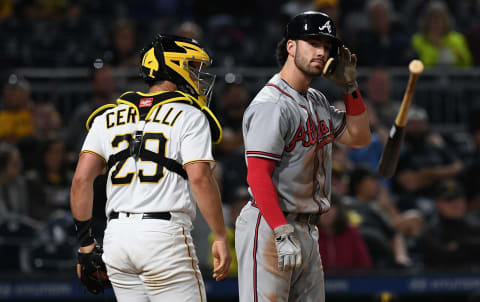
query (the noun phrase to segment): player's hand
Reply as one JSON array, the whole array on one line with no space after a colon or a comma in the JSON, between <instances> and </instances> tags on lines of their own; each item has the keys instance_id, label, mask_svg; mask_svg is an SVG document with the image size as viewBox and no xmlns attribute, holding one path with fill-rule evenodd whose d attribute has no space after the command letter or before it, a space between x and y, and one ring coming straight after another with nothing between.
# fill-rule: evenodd
<instances>
[{"instance_id":1,"label":"player's hand","mask_svg":"<svg viewBox=\"0 0 480 302\"><path fill-rule=\"evenodd\" d=\"M357 75L356 66L357 62L357 58L355 54L351 54L350 50L344 46L339 47L339 53L337 59L338 62L333 73L325 75L326 78L332 81L343 88L345 93L351 93L357 89L358 85L356 79Z\"/></svg>"},{"instance_id":2,"label":"player's hand","mask_svg":"<svg viewBox=\"0 0 480 302\"><path fill-rule=\"evenodd\" d=\"M278 267L280 271L289 271L298 269L302 263L301 250L300 244L294 235L294 227L288 224L287 224L276 227L274 230L275 241L278 257Z\"/></svg>"},{"instance_id":3,"label":"player's hand","mask_svg":"<svg viewBox=\"0 0 480 302\"><path fill-rule=\"evenodd\" d=\"M222 240L215 240L212 245L213 267L213 278L219 281L228 275L230 268L230 264L232 259L228 245L227 239Z\"/></svg>"},{"instance_id":4,"label":"player's hand","mask_svg":"<svg viewBox=\"0 0 480 302\"><path fill-rule=\"evenodd\" d=\"M92 252L96 245L98 244L96 240L94 238L94 243L91 244L87 246L79 248L79 252L87 254ZM77 276L80 280L81 276L81 265L79 264L76 265Z\"/></svg>"}]
</instances>

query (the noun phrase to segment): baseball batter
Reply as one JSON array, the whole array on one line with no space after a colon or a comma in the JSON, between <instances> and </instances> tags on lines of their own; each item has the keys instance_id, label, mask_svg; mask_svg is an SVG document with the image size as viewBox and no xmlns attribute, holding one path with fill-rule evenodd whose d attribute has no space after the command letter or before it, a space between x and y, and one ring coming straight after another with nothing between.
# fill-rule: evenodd
<instances>
[{"instance_id":1,"label":"baseball batter","mask_svg":"<svg viewBox=\"0 0 480 302\"><path fill-rule=\"evenodd\" d=\"M332 155L332 146L335 141L354 147L362 147L370 144L370 133L365 106L361 98L356 80L356 59L337 37L334 22L325 14L317 12L305 12L294 17L286 27L284 38L279 44L277 50L277 59L282 68L258 93L245 112L243 120L243 131L248 171L247 179L252 197L251 201L244 207L236 222L236 249L239 266L239 283L240 301L325 301L323 271L318 246L318 231L316 226L322 213L329 209ZM346 112L334 109L321 92L309 87L312 79L322 74L343 88Z\"/></svg>"},{"instance_id":2,"label":"baseball batter","mask_svg":"<svg viewBox=\"0 0 480 302\"><path fill-rule=\"evenodd\" d=\"M216 237L211 252L215 259L213 277L219 280L228 274L231 257L229 253L218 188L213 175L212 140L217 143L221 138L221 126L206 105L215 77L200 71L211 63L209 56L194 40L173 36L159 35L152 45L143 51L141 68L143 76L150 88L148 92L126 92L117 101L117 105L107 105L98 109L88 120L87 125L90 129L82 149L72 186L71 205L80 240L80 253L89 253L97 244L90 230L92 207L93 181L100 173L108 173L106 214L109 219L103 243L104 247L103 261L118 301L206 301L205 289L190 233L195 215L194 199Z\"/></svg>"}]
</instances>

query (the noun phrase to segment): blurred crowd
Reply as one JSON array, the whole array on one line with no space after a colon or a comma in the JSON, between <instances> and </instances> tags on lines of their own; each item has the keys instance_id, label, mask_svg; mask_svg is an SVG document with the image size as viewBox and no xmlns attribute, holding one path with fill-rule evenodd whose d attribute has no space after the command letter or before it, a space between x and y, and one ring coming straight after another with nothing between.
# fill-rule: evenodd
<instances>
[{"instance_id":1,"label":"blurred crowd","mask_svg":"<svg viewBox=\"0 0 480 302\"><path fill-rule=\"evenodd\" d=\"M298 0L230 1L168 0L158 1L110 0L98 1L76 0L1 0L0 5L0 63L3 68L31 66L40 67L69 67L90 65L97 57L116 67L135 67L138 60L138 49L150 42L155 34L161 32L176 33L195 38L203 44L215 59L215 66L276 66L272 50L281 38L285 24L295 14L308 10L318 10L327 12L337 25L337 34L359 58L359 66L394 66L405 65L413 57L419 57L427 66L446 65L465 66L480 65L480 58L471 54L480 52L480 5L478 0L441 1L391 0Z\"/></svg>"},{"instance_id":2,"label":"blurred crowd","mask_svg":"<svg viewBox=\"0 0 480 302\"><path fill-rule=\"evenodd\" d=\"M4 71L0 107L0 242L1 250L0 269L25 271L71 269L75 259L77 244L69 209L69 190L79 151L87 130L84 125L91 112L101 105L114 102L121 92L131 89L114 77L114 69L138 66L140 49L151 41L156 32L174 33L198 39L212 56L216 67L275 67L274 50L286 22L297 13L312 9L327 12L338 24L338 35L359 59L358 66L372 68L361 88L367 105L373 137L370 147L354 150L335 143L333 168L331 210L322 216L319 226L319 247L326 270L386 269L454 269L475 270L480 268L480 167L480 120L472 117L465 126L471 148L458 148L458 141L432 128L428 111L420 106L413 106L409 112L405 141L395 175L390 179L381 178L376 171L383 148L399 107L399 100L393 98L390 67L406 66L412 58L420 58L428 68L466 68L480 65L480 1L346 0L189 1L185 0L163 1L0 0L0 63ZM224 204L224 213L230 232L233 253L233 228L241 207L249 200L241 125L243 113L256 92L238 77L217 84L212 105L224 129L223 141L214 150L218 164L216 170ZM9 71L19 67L90 67L98 58L103 63L93 68L90 78L91 98L79 103L67 118L53 102L35 100L29 79ZM100 242L105 224L105 179L100 177L96 183L94 208L95 232ZM209 269L208 228L201 217L196 217L194 235L202 268ZM480 115L480 100L477 96L468 110L473 117ZM331 98L332 105L341 108L343 104ZM236 275L235 260L231 272Z\"/></svg>"}]
</instances>

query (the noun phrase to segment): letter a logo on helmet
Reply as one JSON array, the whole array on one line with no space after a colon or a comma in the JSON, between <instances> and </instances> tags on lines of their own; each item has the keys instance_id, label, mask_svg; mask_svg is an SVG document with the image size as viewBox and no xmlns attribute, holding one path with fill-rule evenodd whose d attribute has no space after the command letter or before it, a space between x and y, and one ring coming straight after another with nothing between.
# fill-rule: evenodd
<instances>
[{"instance_id":1,"label":"letter a logo on helmet","mask_svg":"<svg viewBox=\"0 0 480 302\"><path fill-rule=\"evenodd\" d=\"M321 31L325 31L323 30L327 29L328 33L332 34L331 33L331 27L330 20L326 22L323 26L319 27L320 32Z\"/></svg>"}]
</instances>

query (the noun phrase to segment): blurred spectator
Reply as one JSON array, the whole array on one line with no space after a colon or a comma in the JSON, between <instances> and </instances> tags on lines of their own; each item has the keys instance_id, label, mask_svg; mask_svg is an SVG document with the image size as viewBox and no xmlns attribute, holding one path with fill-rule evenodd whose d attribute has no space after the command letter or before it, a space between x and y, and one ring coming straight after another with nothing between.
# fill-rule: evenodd
<instances>
[{"instance_id":1,"label":"blurred spectator","mask_svg":"<svg viewBox=\"0 0 480 302\"><path fill-rule=\"evenodd\" d=\"M44 204L31 205L35 207L34 213L37 218L44 218L48 216L56 210L61 209L66 210L70 210L69 200L70 188L73 172L70 168L70 165L67 163L64 142L60 139L56 138L45 141L42 145L40 156L41 161L39 165L39 168L36 172L29 175L29 179L33 180L42 185L42 193L45 199Z\"/></svg>"},{"instance_id":2,"label":"blurred spectator","mask_svg":"<svg viewBox=\"0 0 480 302\"><path fill-rule=\"evenodd\" d=\"M313 10L314 10L315 6L314 5L314 1L310 0L289 0L284 4L282 5L281 10L283 14L289 17L289 19L290 19L296 15L306 11Z\"/></svg>"},{"instance_id":3,"label":"blurred spectator","mask_svg":"<svg viewBox=\"0 0 480 302\"><path fill-rule=\"evenodd\" d=\"M76 265L76 254L78 247L78 243L73 218L69 211L57 210L44 219L44 225L42 229L42 240L32 248L30 249L29 254L32 269L36 271L51 272L67 271Z\"/></svg>"},{"instance_id":4,"label":"blurred spectator","mask_svg":"<svg viewBox=\"0 0 480 302\"><path fill-rule=\"evenodd\" d=\"M460 32L464 32L468 25L471 21L471 14L473 9L471 6L472 1L477 1L475 0L468 0L464 1L452 0L441 0L445 5L448 11L452 16L455 20L455 26ZM403 2L403 8L404 18L407 20L413 20L417 21L417 26L419 21L421 21L422 15L425 11L426 7L430 5L432 1L430 0L426 1L410 0L395 0L398 1ZM409 32L413 32L417 29L413 26L415 26L416 22L409 22L410 26Z\"/></svg>"},{"instance_id":5,"label":"blurred spectator","mask_svg":"<svg viewBox=\"0 0 480 302\"><path fill-rule=\"evenodd\" d=\"M454 21L443 1L431 1L425 9L421 18L420 26L418 32L413 35L411 42L415 51L426 67L440 66L444 65L451 66L472 66L472 56L463 34L455 31L453 26Z\"/></svg>"},{"instance_id":6,"label":"blurred spectator","mask_svg":"<svg viewBox=\"0 0 480 302\"><path fill-rule=\"evenodd\" d=\"M14 7L13 2L12 0L4 0L0 1L0 20L6 19L7 18L13 15L14 11Z\"/></svg>"},{"instance_id":7,"label":"blurred spectator","mask_svg":"<svg viewBox=\"0 0 480 302\"><path fill-rule=\"evenodd\" d=\"M114 26L112 34L112 49L105 54L105 61L115 67L134 67L138 66L140 59L139 53L137 45L137 37L135 25L131 21L121 20Z\"/></svg>"},{"instance_id":8,"label":"blurred spectator","mask_svg":"<svg viewBox=\"0 0 480 302\"><path fill-rule=\"evenodd\" d=\"M429 268L446 269L444 268L457 269L471 269L478 268L480 264L480 259L478 256L480 252L480 228L469 223L465 218L467 206L463 189L454 181L443 181L438 183L435 196L436 215L427 228L422 238L425 267Z\"/></svg>"},{"instance_id":9,"label":"blurred spectator","mask_svg":"<svg viewBox=\"0 0 480 302\"><path fill-rule=\"evenodd\" d=\"M386 128L378 122L376 111L370 103L366 103L372 139L369 146L358 149L350 148L348 156L351 161L356 165L361 164L368 164L372 169L376 169L378 167L378 163L381 157L383 151L383 147L386 141L388 136L388 132Z\"/></svg>"},{"instance_id":10,"label":"blurred spectator","mask_svg":"<svg viewBox=\"0 0 480 302\"><path fill-rule=\"evenodd\" d=\"M394 13L393 8L389 0L371 0L366 3L369 25L365 30L361 30L355 38L354 46L351 46L354 53L357 53L359 66L395 66L406 65L413 55L410 45L409 38L403 26L394 19Z\"/></svg>"},{"instance_id":11,"label":"blurred spectator","mask_svg":"<svg viewBox=\"0 0 480 302\"><path fill-rule=\"evenodd\" d=\"M470 50L473 56L474 65L479 66L480 64L480 0L473 0L471 6L472 4L471 10L472 14L469 18L470 24L466 31L466 37L468 44Z\"/></svg>"},{"instance_id":12,"label":"blurred spectator","mask_svg":"<svg viewBox=\"0 0 480 302\"><path fill-rule=\"evenodd\" d=\"M469 212L476 212L479 219L480 219L480 177L478 176L480 169L480 120L478 117L480 114L480 104L471 109L469 130L475 147L473 151L464 161L465 165L459 179L461 180L466 191L465 194L467 199Z\"/></svg>"},{"instance_id":13,"label":"blurred spectator","mask_svg":"<svg viewBox=\"0 0 480 302\"><path fill-rule=\"evenodd\" d=\"M427 217L432 213L433 207L432 199L433 195L433 185L435 181L444 180L457 177L462 169L462 162L451 152L445 146L438 143L438 139L435 133L431 131L428 116L425 110L417 106L412 106L409 111L407 124L405 128L405 139L404 150L400 155L396 173L393 178L394 189L399 198L398 207L403 210L414 208L420 209Z\"/></svg>"},{"instance_id":14,"label":"blurred spectator","mask_svg":"<svg viewBox=\"0 0 480 302\"><path fill-rule=\"evenodd\" d=\"M219 118L223 129L223 140L217 145L216 152L218 151L217 156L226 155L238 149L243 149L242 122L243 114L249 102L250 97L246 86L242 83L233 82L231 83L226 83L220 95L219 106L218 111L222 113Z\"/></svg>"},{"instance_id":15,"label":"blurred spectator","mask_svg":"<svg viewBox=\"0 0 480 302\"><path fill-rule=\"evenodd\" d=\"M32 270L29 262L29 252L31 248L38 244L42 235L40 228L41 224L23 215L9 215L6 220L0 221L0 249L1 253L0 262L0 270L2 273L7 272L19 273L17 272L28 273Z\"/></svg>"},{"instance_id":16,"label":"blurred spectator","mask_svg":"<svg viewBox=\"0 0 480 302\"><path fill-rule=\"evenodd\" d=\"M196 23L192 21L185 21L178 25L175 31L176 35L193 39L201 43L203 33L201 27Z\"/></svg>"},{"instance_id":17,"label":"blurred spectator","mask_svg":"<svg viewBox=\"0 0 480 302\"><path fill-rule=\"evenodd\" d=\"M31 109L32 103L30 91L30 83L20 75L12 74L9 77L7 82L3 88L2 99L2 107L0 111L0 139L12 143L16 143L18 139L33 134L32 110Z\"/></svg>"},{"instance_id":18,"label":"blurred spectator","mask_svg":"<svg viewBox=\"0 0 480 302\"><path fill-rule=\"evenodd\" d=\"M41 197L39 193L40 188L33 183L28 182L22 175L22 161L19 152L16 147L7 143L0 142L0 221L9 218L14 218L20 216L31 216L35 218L33 206L41 201Z\"/></svg>"},{"instance_id":19,"label":"blurred spectator","mask_svg":"<svg viewBox=\"0 0 480 302\"><path fill-rule=\"evenodd\" d=\"M378 122L384 127L390 129L394 122L398 111L400 107L400 103L399 100L394 99L392 93L392 77L389 71L383 68L375 68L368 76L365 89L365 100L375 109Z\"/></svg>"},{"instance_id":20,"label":"blurred spectator","mask_svg":"<svg viewBox=\"0 0 480 302\"><path fill-rule=\"evenodd\" d=\"M0 145L0 187L1 191L0 198L0 220L3 220L10 216L17 215L28 215L29 205L27 191L27 185L24 178L21 175L22 164L20 154L16 148L12 145L2 142Z\"/></svg>"},{"instance_id":21,"label":"blurred spectator","mask_svg":"<svg viewBox=\"0 0 480 302\"><path fill-rule=\"evenodd\" d=\"M335 142L333 143L332 162L332 191L340 195L344 195L348 194L348 176L354 166L353 162L348 158L348 153L350 149L345 145Z\"/></svg>"},{"instance_id":22,"label":"blurred spectator","mask_svg":"<svg viewBox=\"0 0 480 302\"><path fill-rule=\"evenodd\" d=\"M382 210L379 200L379 189L381 184L377 175L368 166L360 166L355 168L350 175L350 195L345 200L346 207L351 211L352 221L358 228L366 244L375 268L389 268L397 266L408 266L411 264L406 243L402 234L397 230L393 224L390 216Z\"/></svg>"},{"instance_id":23,"label":"blurred spectator","mask_svg":"<svg viewBox=\"0 0 480 302\"><path fill-rule=\"evenodd\" d=\"M258 49L262 45L255 45L246 29L239 25L237 20L232 15L221 14L220 15L210 18L204 31L210 33L204 36L205 43L212 51L212 55L215 59L215 66L231 67L237 65L249 65L258 55ZM269 38L265 40L268 42Z\"/></svg>"},{"instance_id":24,"label":"blurred spectator","mask_svg":"<svg viewBox=\"0 0 480 302\"><path fill-rule=\"evenodd\" d=\"M58 29L58 33L55 33L55 38L53 42L53 46L49 53L54 59L56 66L61 67L67 66L78 67L84 67L92 61L94 57L100 56L101 51L107 47L108 40L107 27L104 23L105 18L96 18L92 16L92 12L85 9L86 3L83 1L70 1L63 14L62 20L54 25Z\"/></svg>"},{"instance_id":25,"label":"blurred spectator","mask_svg":"<svg viewBox=\"0 0 480 302\"><path fill-rule=\"evenodd\" d=\"M339 20L340 12L339 4L339 0L315 0L313 1L314 5L314 9L321 12L325 13L333 20L334 24L340 24ZM339 27L337 25L337 35L341 37L341 32Z\"/></svg>"},{"instance_id":26,"label":"blurred spectator","mask_svg":"<svg viewBox=\"0 0 480 302\"><path fill-rule=\"evenodd\" d=\"M223 128L223 139L215 148L214 152L220 167L222 190L221 189L223 203L229 204L235 199L234 195L237 189L247 186L246 180L247 172L245 161L242 128L242 123L243 113L249 101L249 93L244 83L234 81L225 84L219 96L218 108L214 111L221 112L219 116L220 122Z\"/></svg>"},{"instance_id":27,"label":"blurred spectator","mask_svg":"<svg viewBox=\"0 0 480 302\"><path fill-rule=\"evenodd\" d=\"M332 193L335 193L342 196L348 193L348 174L346 171L342 170L342 168L337 165L333 166L332 167L332 177L331 181L332 189Z\"/></svg>"},{"instance_id":28,"label":"blurred spectator","mask_svg":"<svg viewBox=\"0 0 480 302\"><path fill-rule=\"evenodd\" d=\"M115 92L115 83L112 69L108 66L104 65L102 68L93 70L91 85L93 95L91 101L86 101L78 107L75 110L68 126L67 135L68 140L67 143L68 149L77 152L81 149L81 146L87 133L86 126L86 122L88 118L97 108L106 104L115 102L114 94Z\"/></svg>"},{"instance_id":29,"label":"blurred spectator","mask_svg":"<svg viewBox=\"0 0 480 302\"><path fill-rule=\"evenodd\" d=\"M363 240L357 228L350 225L345 207L342 201L338 195L332 193L331 200L331 206L329 210L321 216L320 224L318 225L319 233L319 249L324 269L367 269L372 267L370 256Z\"/></svg>"},{"instance_id":30,"label":"blurred spectator","mask_svg":"<svg viewBox=\"0 0 480 302\"><path fill-rule=\"evenodd\" d=\"M419 210L414 209L410 209L402 212L398 209L395 203L395 196L389 192L386 186L380 185L378 191L377 195L378 203L378 207L382 212L388 216L392 224L398 232L402 233L406 237L410 239L416 240L420 235L423 229L424 225L424 218L422 214Z\"/></svg>"},{"instance_id":31,"label":"blurred spectator","mask_svg":"<svg viewBox=\"0 0 480 302\"><path fill-rule=\"evenodd\" d=\"M60 114L52 103L39 103L34 105L33 114L33 119L34 127L32 135L23 138L18 141L17 146L22 156L24 165L24 170L27 174L29 170L38 169L38 165L41 161L41 147L44 142L50 139L58 138L61 136L62 122Z\"/></svg>"},{"instance_id":32,"label":"blurred spectator","mask_svg":"<svg viewBox=\"0 0 480 302\"><path fill-rule=\"evenodd\" d=\"M247 186L247 171L244 154L244 149L238 150L218 160L218 164L220 168L220 173L221 180L220 182L222 186L221 190L222 200L225 204L229 204L235 199L234 195L237 189L242 187Z\"/></svg>"}]
</instances>

